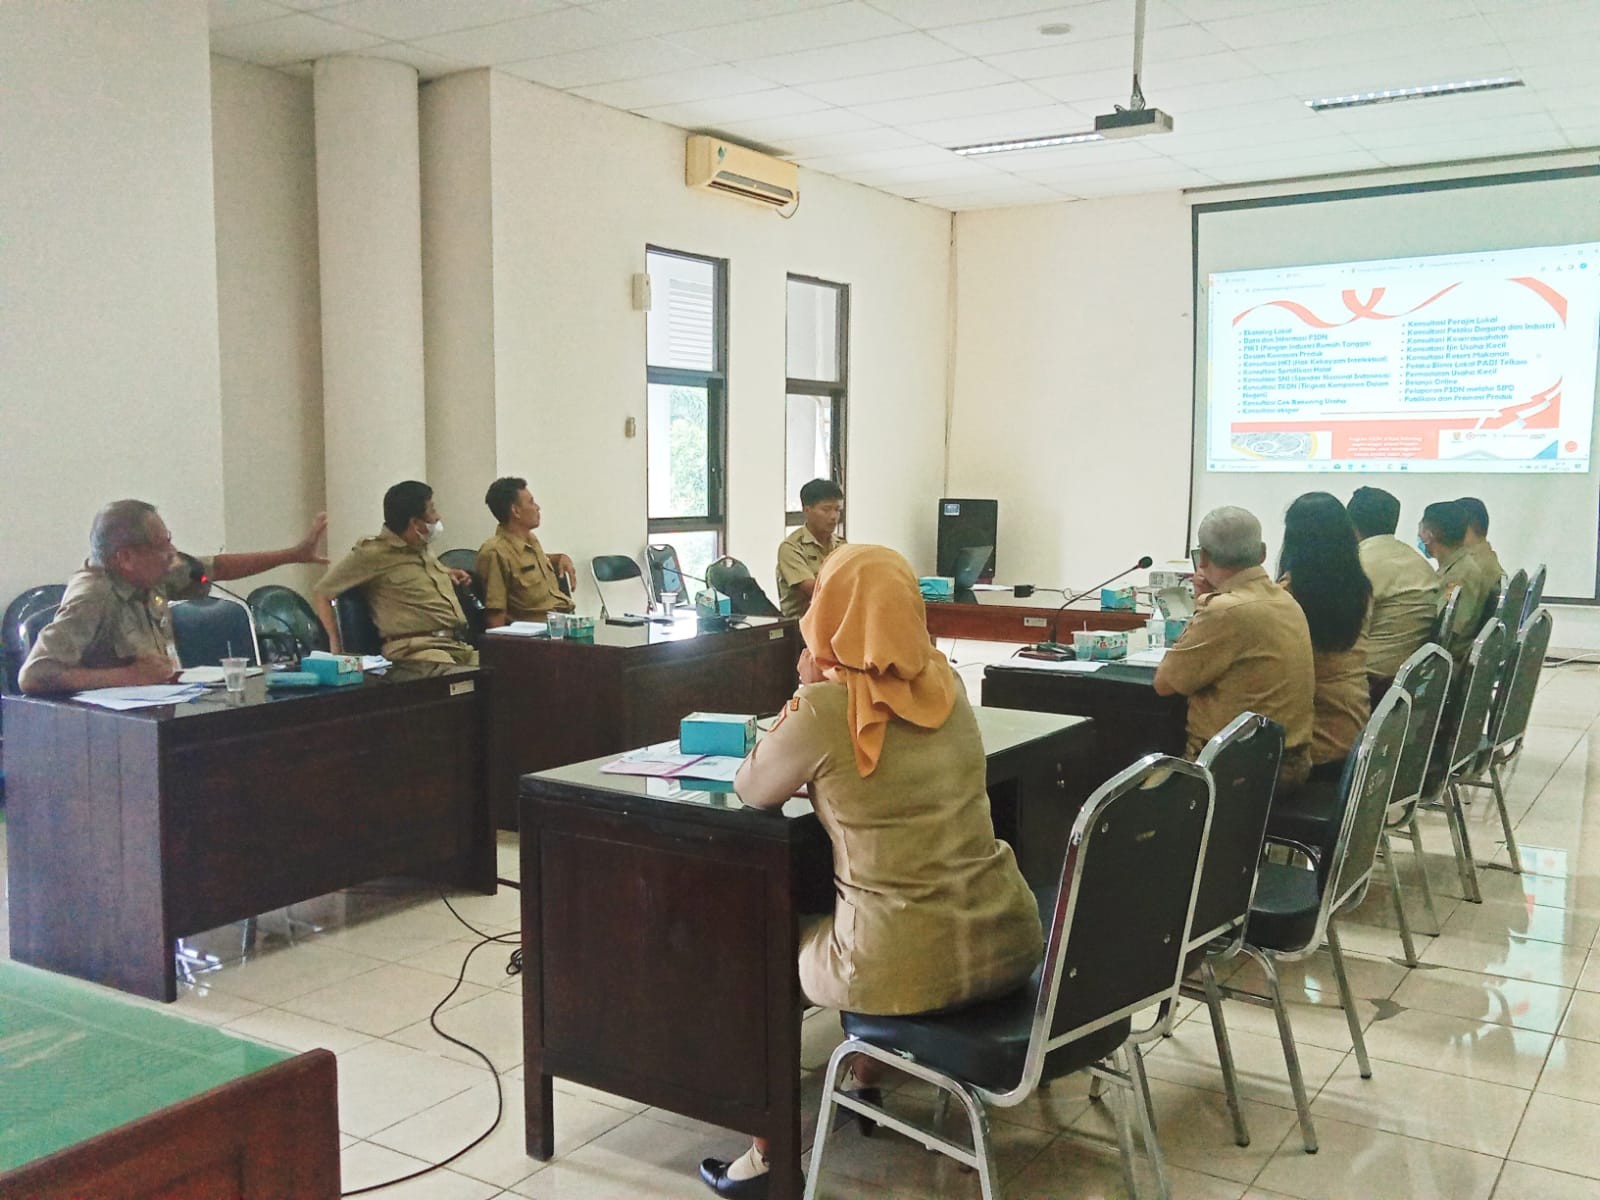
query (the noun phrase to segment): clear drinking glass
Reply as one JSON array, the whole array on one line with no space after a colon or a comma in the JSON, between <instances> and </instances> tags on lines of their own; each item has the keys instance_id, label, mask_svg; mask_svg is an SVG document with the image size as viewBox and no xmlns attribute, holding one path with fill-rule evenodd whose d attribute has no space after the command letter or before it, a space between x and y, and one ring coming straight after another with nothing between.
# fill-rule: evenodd
<instances>
[{"instance_id":1,"label":"clear drinking glass","mask_svg":"<svg viewBox=\"0 0 1600 1200\"><path fill-rule=\"evenodd\" d=\"M547 630L549 638L557 640L565 640L567 632L567 614L560 612L549 612L547 616Z\"/></svg>"},{"instance_id":2,"label":"clear drinking glass","mask_svg":"<svg viewBox=\"0 0 1600 1200\"><path fill-rule=\"evenodd\" d=\"M242 657L223 657L221 661L226 691L230 693L241 693L244 689L249 663L249 659Z\"/></svg>"}]
</instances>

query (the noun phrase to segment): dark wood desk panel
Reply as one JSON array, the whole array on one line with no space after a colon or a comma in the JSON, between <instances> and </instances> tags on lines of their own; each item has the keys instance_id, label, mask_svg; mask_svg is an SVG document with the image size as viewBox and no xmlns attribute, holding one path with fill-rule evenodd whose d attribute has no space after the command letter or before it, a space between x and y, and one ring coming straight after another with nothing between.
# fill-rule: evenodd
<instances>
[{"instance_id":1,"label":"dark wood desk panel","mask_svg":"<svg viewBox=\"0 0 1600 1200\"><path fill-rule=\"evenodd\" d=\"M1153 689L1154 668L1110 663L1093 673L1081 674L1026 669L996 664L985 668L981 702L987 706L1083 716L1094 720L1095 742L1092 788L1148 753L1184 755L1187 705L1182 696L1161 697Z\"/></svg>"},{"instance_id":2,"label":"dark wood desk panel","mask_svg":"<svg viewBox=\"0 0 1600 1200\"><path fill-rule=\"evenodd\" d=\"M791 800L780 813L745 809L731 793L706 793L674 782L601 774L608 757L527 776L520 782L524 982L525 1121L529 1154L548 1159L554 1147L551 1079L558 1076L771 1140L774 1200L800 1196L800 1022L802 1013L797 974L799 914L832 911L832 846L806 800ZM997 830L1009 824L1023 840L1017 851L1028 877L1059 875L1066 840L1049 846L1055 829L1068 830L1085 796L1090 726L1039 714L980 709Z\"/></svg>"},{"instance_id":3,"label":"dark wood desk panel","mask_svg":"<svg viewBox=\"0 0 1600 1200\"><path fill-rule=\"evenodd\" d=\"M6 696L11 955L18 960L165 1001L176 998L173 953L175 939L385 875L412 874L492 894L497 870L485 766L489 678L477 668L398 664L358 686L309 692L269 692L257 677L237 702L218 691L190 704L117 712L69 700Z\"/></svg>"},{"instance_id":4,"label":"dark wood desk panel","mask_svg":"<svg viewBox=\"0 0 1600 1200\"><path fill-rule=\"evenodd\" d=\"M1070 642L1072 632L1094 629L1116 631L1143 627L1148 619L1147 613L1100 610L1098 606L1059 608L1061 597L1057 596L1052 604L1050 592L1019 599L1010 592L962 591L952 601L929 601L926 605L928 629L933 636L1025 644L1057 639Z\"/></svg>"},{"instance_id":5,"label":"dark wood desk panel","mask_svg":"<svg viewBox=\"0 0 1600 1200\"><path fill-rule=\"evenodd\" d=\"M496 674L491 757L498 826L516 828L516 781L521 775L676 738L682 716L695 711L770 713L781 707L798 685L796 669L802 644L795 621L749 617L745 626L702 635L691 618L670 626L597 626L594 642L487 634L481 641L480 660Z\"/></svg>"}]
</instances>

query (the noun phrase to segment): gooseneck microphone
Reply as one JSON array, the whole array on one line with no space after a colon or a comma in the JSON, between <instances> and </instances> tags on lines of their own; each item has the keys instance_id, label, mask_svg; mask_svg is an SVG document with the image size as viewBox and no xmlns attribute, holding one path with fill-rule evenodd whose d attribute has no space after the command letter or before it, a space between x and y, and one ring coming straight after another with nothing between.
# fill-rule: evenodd
<instances>
[{"instance_id":1,"label":"gooseneck microphone","mask_svg":"<svg viewBox=\"0 0 1600 1200\"><path fill-rule=\"evenodd\" d=\"M1069 597L1059 606L1051 622L1051 636L1053 641L1059 643L1059 618L1070 605L1096 591L1136 570L1147 569L1154 563L1152 557L1145 555L1132 565L1118 572L1090 588Z\"/></svg>"}]
</instances>

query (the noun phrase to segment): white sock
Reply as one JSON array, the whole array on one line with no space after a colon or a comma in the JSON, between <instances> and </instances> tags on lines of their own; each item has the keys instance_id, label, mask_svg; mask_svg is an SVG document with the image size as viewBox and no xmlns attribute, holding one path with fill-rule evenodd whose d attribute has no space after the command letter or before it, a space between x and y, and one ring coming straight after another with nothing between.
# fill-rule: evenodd
<instances>
[{"instance_id":1,"label":"white sock","mask_svg":"<svg viewBox=\"0 0 1600 1200\"><path fill-rule=\"evenodd\" d=\"M768 1173L769 1167L767 1160L760 1155L753 1144L743 1155L731 1163L727 1171L727 1179L735 1182L744 1181Z\"/></svg>"}]
</instances>

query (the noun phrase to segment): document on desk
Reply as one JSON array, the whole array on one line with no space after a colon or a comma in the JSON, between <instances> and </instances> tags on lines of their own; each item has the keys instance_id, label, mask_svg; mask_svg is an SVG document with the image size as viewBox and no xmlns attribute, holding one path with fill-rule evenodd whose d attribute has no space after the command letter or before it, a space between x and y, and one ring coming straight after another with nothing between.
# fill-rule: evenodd
<instances>
[{"instance_id":1,"label":"document on desk","mask_svg":"<svg viewBox=\"0 0 1600 1200\"><path fill-rule=\"evenodd\" d=\"M707 755L699 758L679 772L676 777L688 781L711 781L732 782L744 760L743 757L731 756Z\"/></svg>"},{"instance_id":2,"label":"document on desk","mask_svg":"<svg viewBox=\"0 0 1600 1200\"><path fill-rule=\"evenodd\" d=\"M115 710L127 710L186 702L203 695L206 689L201 684L162 684L155 685L103 688L77 692L74 698L89 703Z\"/></svg>"},{"instance_id":3,"label":"document on desk","mask_svg":"<svg viewBox=\"0 0 1600 1200\"><path fill-rule=\"evenodd\" d=\"M1099 671L1106 663L1098 661L1078 661L1072 660L1058 661L1015 657L996 664L1010 668L1067 673L1093 673Z\"/></svg>"},{"instance_id":4,"label":"document on desk","mask_svg":"<svg viewBox=\"0 0 1600 1200\"><path fill-rule=\"evenodd\" d=\"M1168 651L1165 647L1158 647L1129 654L1125 660L1128 665L1143 666L1159 666Z\"/></svg>"},{"instance_id":5,"label":"document on desk","mask_svg":"<svg viewBox=\"0 0 1600 1200\"><path fill-rule=\"evenodd\" d=\"M743 758L728 756L682 754L677 741L670 741L629 752L618 759L601 767L602 773L694 780L732 781Z\"/></svg>"},{"instance_id":6,"label":"document on desk","mask_svg":"<svg viewBox=\"0 0 1600 1200\"><path fill-rule=\"evenodd\" d=\"M548 631L548 626L546 622L527 621L513 621L506 625L484 630L485 635L515 636L522 637L541 637L546 635Z\"/></svg>"}]
</instances>

